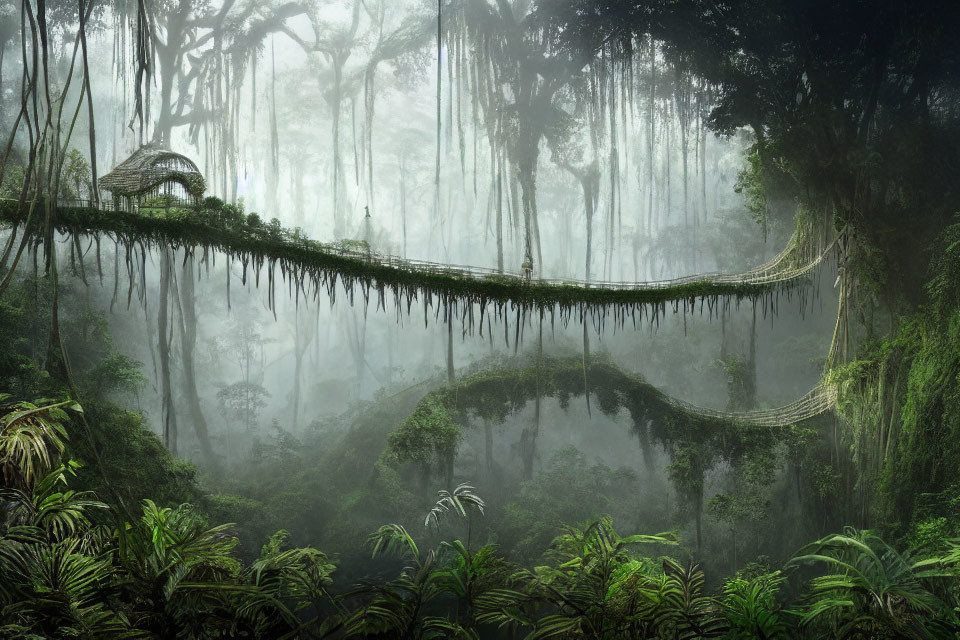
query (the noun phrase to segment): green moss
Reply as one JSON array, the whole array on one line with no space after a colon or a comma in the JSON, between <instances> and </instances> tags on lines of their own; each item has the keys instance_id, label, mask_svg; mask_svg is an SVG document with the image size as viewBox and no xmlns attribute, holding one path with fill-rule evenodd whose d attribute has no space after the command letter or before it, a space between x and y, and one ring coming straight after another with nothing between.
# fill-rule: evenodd
<instances>
[{"instance_id":1,"label":"green moss","mask_svg":"<svg viewBox=\"0 0 960 640\"><path fill-rule=\"evenodd\" d=\"M759 152L755 150L747 156L747 166L738 173L737 180L734 187L736 193L744 195L746 206L757 223L765 227L767 223L767 201L764 186L762 166Z\"/></svg>"},{"instance_id":2,"label":"green moss","mask_svg":"<svg viewBox=\"0 0 960 640\"><path fill-rule=\"evenodd\" d=\"M658 288L621 289L582 286L577 284L526 282L518 277L494 275L476 278L450 269L413 269L393 262L386 264L369 259L367 248L355 247L344 253L344 247L317 242L284 229L275 220L265 226L255 214L245 217L227 205L207 199L200 208L163 211L161 215L103 211L90 208L59 207L55 226L63 233L106 234L129 246L151 247L157 245L221 251L257 270L265 265L281 265L283 276L312 283L317 290L332 286L338 278L351 290L356 285L366 294L373 288L381 295L391 290L399 307L421 296L436 296L442 305L479 304L482 313L522 312L547 311L552 316L558 308L563 321L577 310L592 313L602 321L608 317L604 307L613 307L613 320L618 324L639 320L655 321L671 302L675 310L694 311L697 305L714 307L718 298L754 299L772 296L785 287L796 286L802 279L781 283L751 284L702 280ZM15 201L0 201L0 219L8 223L22 223L26 216Z\"/></svg>"},{"instance_id":3,"label":"green moss","mask_svg":"<svg viewBox=\"0 0 960 640\"><path fill-rule=\"evenodd\" d=\"M192 463L172 457L159 438L149 430L141 413L122 410L106 403L96 404L85 403L85 411L91 426L91 434L97 443L90 442L86 431L78 431L76 437L72 438L71 450L78 459L85 463L79 474L80 486L91 489L106 499L121 498L129 505L134 505L144 498L151 498L161 505L175 505L185 502L197 503L201 496L195 477L196 470Z\"/></svg>"},{"instance_id":4,"label":"green moss","mask_svg":"<svg viewBox=\"0 0 960 640\"><path fill-rule=\"evenodd\" d=\"M588 390L604 414L614 415L623 409L630 413L638 435L643 438L652 437L668 446L685 440L701 443L720 456L738 457L745 451L773 444L784 429L760 428L732 421L690 413L674 405L667 396L637 375L626 372L609 362L599 358L592 360L585 374L581 358L549 359L527 367L494 369L462 378L454 385L435 390L423 398L414 411L390 437L384 458L395 463L431 463L455 450L471 417L500 423L538 396L557 398L562 408L568 406L571 396L583 396Z\"/></svg>"},{"instance_id":5,"label":"green moss","mask_svg":"<svg viewBox=\"0 0 960 640\"><path fill-rule=\"evenodd\" d=\"M429 394L418 406L416 411L407 420L400 429L389 434L388 449L392 457L399 461L416 461L430 463L434 456L445 457L455 450L460 438L460 429L453 417L454 409L448 406L441 394Z\"/></svg>"},{"instance_id":6,"label":"green moss","mask_svg":"<svg viewBox=\"0 0 960 640\"><path fill-rule=\"evenodd\" d=\"M915 314L901 319L893 339L873 342L864 346L858 359L831 372L830 379L839 388L838 409L844 425L843 434L854 464L858 484L877 521L887 522L901 533L907 533L911 522L920 519L932 522L944 514L938 512L920 513L923 496L935 495L960 482L960 365L960 224L946 230L931 265L927 306Z\"/></svg>"}]
</instances>

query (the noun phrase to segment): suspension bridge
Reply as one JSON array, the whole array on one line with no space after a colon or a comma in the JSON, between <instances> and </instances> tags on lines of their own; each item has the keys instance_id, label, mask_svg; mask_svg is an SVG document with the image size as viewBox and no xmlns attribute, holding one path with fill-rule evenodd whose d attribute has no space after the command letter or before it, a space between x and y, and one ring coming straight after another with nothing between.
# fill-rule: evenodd
<instances>
[{"instance_id":1,"label":"suspension bridge","mask_svg":"<svg viewBox=\"0 0 960 640\"><path fill-rule=\"evenodd\" d=\"M621 322L626 315L648 312L649 318L658 318L670 302L675 310L693 308L698 300L713 308L719 298L740 300L762 298L809 283L808 276L839 250L842 232L827 241L810 239L811 234L795 233L786 248L766 264L738 273L705 273L662 280L635 282L616 282L538 277L530 271L515 272L403 258L374 251L362 243L322 243L274 225L229 221L195 210L172 210L153 215L142 212L121 212L89 206L58 206L54 222L57 231L66 235L96 237L107 236L125 247L129 266L145 259L145 252L165 247L206 255L211 251L225 254L229 264L240 262L245 284L249 267L255 270L258 284L260 270L266 267L272 301L276 266L294 294L315 295L323 288L332 296L339 280L351 298L356 287L367 297L373 289L383 302L384 293L391 290L399 308L404 300L408 309L418 295L438 297L443 306L462 303L461 312L472 320L472 305L503 311L508 304L525 311L560 308L562 313L574 308L604 317L609 306ZM28 223L28 209L11 200L0 202L0 222L19 227ZM40 243L39 222L43 216L34 213L27 230Z\"/></svg>"},{"instance_id":2,"label":"suspension bridge","mask_svg":"<svg viewBox=\"0 0 960 640\"><path fill-rule=\"evenodd\" d=\"M837 405L837 389L832 385L820 383L801 398L789 404L775 408L738 412L717 410L701 407L673 398L667 398L667 402L676 409L695 415L760 427L785 427L805 421L830 411Z\"/></svg>"}]
</instances>

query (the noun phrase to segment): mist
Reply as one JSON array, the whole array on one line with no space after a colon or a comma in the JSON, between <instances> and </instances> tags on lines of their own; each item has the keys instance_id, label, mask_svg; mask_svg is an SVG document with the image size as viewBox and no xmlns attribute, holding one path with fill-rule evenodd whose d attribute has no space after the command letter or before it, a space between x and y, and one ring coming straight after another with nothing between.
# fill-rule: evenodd
<instances>
[{"instance_id":1,"label":"mist","mask_svg":"<svg viewBox=\"0 0 960 640\"><path fill-rule=\"evenodd\" d=\"M10 637L503 638L950 638L960 634L960 519L957 243L960 49L948 36L960 23L960 9L945 5L826 3L598 2L591 0L417 0L48 2L0 0L0 468L0 629Z\"/></svg>"}]
</instances>

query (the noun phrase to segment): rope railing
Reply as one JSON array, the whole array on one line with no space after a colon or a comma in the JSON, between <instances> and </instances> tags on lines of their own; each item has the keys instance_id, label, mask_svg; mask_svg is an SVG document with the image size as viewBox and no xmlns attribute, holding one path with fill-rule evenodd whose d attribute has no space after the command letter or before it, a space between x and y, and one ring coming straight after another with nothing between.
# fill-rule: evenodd
<instances>
[{"instance_id":1,"label":"rope railing","mask_svg":"<svg viewBox=\"0 0 960 640\"><path fill-rule=\"evenodd\" d=\"M799 423L832 410L838 400L835 386L822 383L796 401L782 407L741 412L717 410L700 407L675 398L668 398L667 402L672 406L685 412L702 416L732 421L764 427L783 427Z\"/></svg>"},{"instance_id":2,"label":"rope railing","mask_svg":"<svg viewBox=\"0 0 960 640\"><path fill-rule=\"evenodd\" d=\"M629 291L646 290L663 290L690 284L705 283L720 285L771 285L797 279L811 272L825 260L836 245L842 234L840 234L818 252L807 250L802 263L793 267L785 267L784 263L796 258L801 251L795 235L784 249L766 264L738 273L708 272L660 280L634 282L534 277L515 271L404 258L371 250L365 250L333 243L318 243L323 251L343 257L360 260L383 267L414 273L453 276L464 279L514 281L556 287L574 287L595 290ZM112 202L101 201L98 208L92 200L69 200L58 203L64 206L92 208L123 213L115 208Z\"/></svg>"},{"instance_id":3,"label":"rope railing","mask_svg":"<svg viewBox=\"0 0 960 640\"><path fill-rule=\"evenodd\" d=\"M519 272L503 271L490 268L431 262L422 260L402 258L373 251L368 252L328 245L330 250L343 256L366 260L382 266L415 272L454 275L461 278L518 280L540 285L628 291L633 290L662 290L689 284L701 283L739 285L751 285L774 284L797 279L811 272L829 256L839 240L839 236L801 266L783 269L780 265L793 255L797 248L792 243L772 261L750 270L732 274L717 272L709 272L661 280L632 282L573 279L567 278L527 278Z\"/></svg>"}]
</instances>

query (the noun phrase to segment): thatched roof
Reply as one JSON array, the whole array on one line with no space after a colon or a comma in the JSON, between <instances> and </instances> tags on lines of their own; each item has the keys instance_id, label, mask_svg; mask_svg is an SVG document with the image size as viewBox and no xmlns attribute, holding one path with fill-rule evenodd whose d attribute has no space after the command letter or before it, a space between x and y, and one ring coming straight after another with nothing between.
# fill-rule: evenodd
<instances>
[{"instance_id":1,"label":"thatched roof","mask_svg":"<svg viewBox=\"0 0 960 640\"><path fill-rule=\"evenodd\" d=\"M150 192L158 186L169 181L180 183L190 195L200 198L205 190L204 178L197 167L189 158L153 144L149 144L141 147L128 158L99 180L100 188L110 192L115 196L133 197Z\"/></svg>"}]
</instances>

